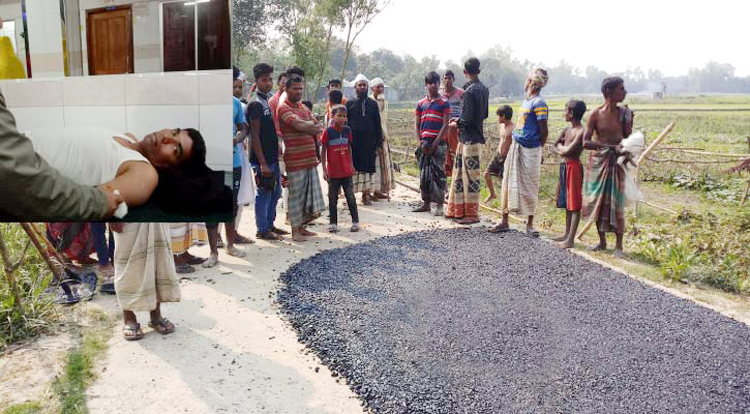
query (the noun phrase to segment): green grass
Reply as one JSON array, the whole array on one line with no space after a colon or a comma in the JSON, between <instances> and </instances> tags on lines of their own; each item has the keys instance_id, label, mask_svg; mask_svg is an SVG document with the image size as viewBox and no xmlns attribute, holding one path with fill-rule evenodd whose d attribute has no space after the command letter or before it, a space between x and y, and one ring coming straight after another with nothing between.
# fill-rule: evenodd
<instances>
[{"instance_id":1,"label":"green grass","mask_svg":"<svg viewBox=\"0 0 750 414\"><path fill-rule=\"evenodd\" d=\"M73 350L69 355L65 369L64 375L57 380L53 387L55 395L59 398L61 406L61 414L74 414L87 413L88 409L86 405L85 390L93 381L96 377L94 370L95 361L107 351L107 342L111 335L111 329L115 321L102 312L97 312L95 324L84 331L80 346Z\"/></svg>"},{"instance_id":2,"label":"green grass","mask_svg":"<svg viewBox=\"0 0 750 414\"><path fill-rule=\"evenodd\" d=\"M25 402L25 403L13 405L7 408L3 412L3 414L34 414L42 412L42 406L37 402Z\"/></svg>"},{"instance_id":3,"label":"green grass","mask_svg":"<svg viewBox=\"0 0 750 414\"><path fill-rule=\"evenodd\" d=\"M11 288L6 278L5 269L0 269L0 320L0 351L16 342L32 338L47 331L58 317L51 297L42 294L51 278L51 273L39 254L32 246L28 250L24 264L16 269L14 273L25 314L21 314L16 306L14 298L11 292ZM28 240L28 238L18 223L0 223L0 232L9 250L12 261L16 261Z\"/></svg>"}]
</instances>

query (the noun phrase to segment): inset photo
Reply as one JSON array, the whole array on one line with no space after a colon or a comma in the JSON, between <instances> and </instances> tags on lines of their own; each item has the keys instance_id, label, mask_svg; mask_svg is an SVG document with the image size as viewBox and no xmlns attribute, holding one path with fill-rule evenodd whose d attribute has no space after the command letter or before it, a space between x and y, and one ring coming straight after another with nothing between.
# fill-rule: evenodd
<instances>
[{"instance_id":1,"label":"inset photo","mask_svg":"<svg viewBox=\"0 0 750 414\"><path fill-rule=\"evenodd\" d=\"M232 186L232 91L230 9L229 0L168 1L148 0L0 0L0 176L0 188L6 195L0 203L0 218L4 221L46 221L231 222L234 204Z\"/></svg>"}]
</instances>

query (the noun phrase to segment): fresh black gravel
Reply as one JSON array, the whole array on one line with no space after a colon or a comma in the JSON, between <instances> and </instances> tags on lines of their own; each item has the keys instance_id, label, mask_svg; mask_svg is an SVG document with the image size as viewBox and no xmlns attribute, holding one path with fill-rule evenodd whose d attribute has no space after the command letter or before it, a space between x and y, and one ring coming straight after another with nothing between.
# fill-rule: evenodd
<instances>
[{"instance_id":1,"label":"fresh black gravel","mask_svg":"<svg viewBox=\"0 0 750 414\"><path fill-rule=\"evenodd\" d=\"M641 283L544 242L515 232L495 236L481 229L456 229L405 234L319 254L298 264L283 274L279 303L301 339L337 375L342 375L371 411L381 413L750 413L750 330L745 325L687 301Z\"/></svg>"}]
</instances>

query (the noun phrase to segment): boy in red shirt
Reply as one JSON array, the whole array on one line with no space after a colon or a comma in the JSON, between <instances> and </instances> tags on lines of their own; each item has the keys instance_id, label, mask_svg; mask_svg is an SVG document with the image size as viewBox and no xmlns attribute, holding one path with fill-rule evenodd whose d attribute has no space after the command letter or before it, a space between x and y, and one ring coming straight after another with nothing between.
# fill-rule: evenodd
<instances>
[{"instance_id":1,"label":"boy in red shirt","mask_svg":"<svg viewBox=\"0 0 750 414\"><path fill-rule=\"evenodd\" d=\"M351 154L352 134L347 124L347 108L342 105L337 105L331 108L332 123L323 133L321 140L323 150L321 152L324 177L329 183L328 191L330 222L329 232L333 233L338 231L337 224L337 202L340 188L343 188L346 199L352 218L351 232L359 231L359 223L356 201L353 191L352 177L355 173Z\"/></svg>"}]
</instances>

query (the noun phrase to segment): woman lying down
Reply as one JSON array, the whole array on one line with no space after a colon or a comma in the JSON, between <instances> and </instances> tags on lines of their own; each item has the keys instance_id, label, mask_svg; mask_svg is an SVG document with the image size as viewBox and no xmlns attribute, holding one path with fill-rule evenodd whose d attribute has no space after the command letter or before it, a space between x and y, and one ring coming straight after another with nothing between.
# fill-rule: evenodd
<instances>
[{"instance_id":1,"label":"woman lying down","mask_svg":"<svg viewBox=\"0 0 750 414\"><path fill-rule=\"evenodd\" d=\"M164 173L179 171L198 174L210 174L211 170L205 165L206 145L200 133L193 129L166 129L148 134L141 141L131 134L118 134L102 128L86 127L47 128L26 131L36 150L49 164L79 183L94 186L102 185L119 191L129 208L143 205L154 193L159 183L159 176ZM142 339L143 333L134 313L140 311L150 311L150 327L162 334L174 332L174 325L160 315L160 302L175 302L180 300L180 292L170 245L169 226L161 223L118 223L111 225L115 233L114 265L115 269L115 287L119 303L123 310L125 340Z\"/></svg>"}]
</instances>

